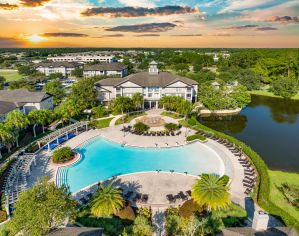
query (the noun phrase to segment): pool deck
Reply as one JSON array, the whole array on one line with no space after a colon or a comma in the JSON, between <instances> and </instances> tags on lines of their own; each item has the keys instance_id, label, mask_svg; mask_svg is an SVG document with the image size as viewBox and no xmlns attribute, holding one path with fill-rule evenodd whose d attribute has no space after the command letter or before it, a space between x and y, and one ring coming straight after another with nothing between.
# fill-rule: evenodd
<instances>
[{"instance_id":1,"label":"pool deck","mask_svg":"<svg viewBox=\"0 0 299 236\"><path fill-rule=\"evenodd\" d=\"M164 148L182 146L187 144L186 139L186 134L189 135L194 133L195 131L182 127L180 135L174 136L142 136L129 133L125 133L121 131L122 125L118 125L102 129L95 129L82 133L66 142L63 146L68 146L72 148L75 148L92 139L98 136L103 137L113 142L130 146L134 146L148 148ZM163 173L149 172L151 173L134 173L120 177L123 182L137 182L142 186L139 192L148 194L152 196L148 203L155 205L169 205L169 204L165 196L168 194L176 194L180 191L190 190L194 181L195 177L187 175ZM222 160L224 164L224 173L231 178L230 188L231 200L242 206L245 206L245 188L243 187L242 180L244 177L244 169L237 159L225 146L220 144L213 140L209 139L203 144L215 151ZM43 176L48 175L52 181L56 181L56 176L59 166L54 164L50 160L50 152L44 151L39 154L37 162L37 167L32 170L32 175L28 178L29 186L31 186ZM94 188L90 188L89 192Z\"/></svg>"}]
</instances>

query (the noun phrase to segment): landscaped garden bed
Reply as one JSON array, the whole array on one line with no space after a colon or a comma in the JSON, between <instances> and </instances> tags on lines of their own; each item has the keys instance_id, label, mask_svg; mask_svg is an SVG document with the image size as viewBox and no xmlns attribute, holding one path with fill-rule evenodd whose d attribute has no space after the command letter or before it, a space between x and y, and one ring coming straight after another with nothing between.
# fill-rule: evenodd
<instances>
[{"instance_id":1,"label":"landscaped garden bed","mask_svg":"<svg viewBox=\"0 0 299 236\"><path fill-rule=\"evenodd\" d=\"M54 151L52 157L53 163L57 164L61 164L69 162L74 159L76 155L72 150L70 147L63 147Z\"/></svg>"},{"instance_id":2,"label":"landscaped garden bed","mask_svg":"<svg viewBox=\"0 0 299 236\"><path fill-rule=\"evenodd\" d=\"M91 121L89 124L89 126L94 127L98 129L109 127L110 123L113 118L114 117L110 118L98 120Z\"/></svg>"},{"instance_id":3,"label":"landscaped garden bed","mask_svg":"<svg viewBox=\"0 0 299 236\"><path fill-rule=\"evenodd\" d=\"M200 141L201 142L205 142L207 141L206 137L202 136L204 135L198 134L193 134L195 135L191 135L187 137L187 142L192 142L196 140Z\"/></svg>"}]
</instances>

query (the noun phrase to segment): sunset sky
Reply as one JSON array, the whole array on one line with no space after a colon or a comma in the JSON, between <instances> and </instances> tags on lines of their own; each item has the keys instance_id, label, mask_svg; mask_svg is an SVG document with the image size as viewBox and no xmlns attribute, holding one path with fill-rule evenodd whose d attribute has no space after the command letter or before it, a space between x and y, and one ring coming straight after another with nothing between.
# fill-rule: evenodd
<instances>
[{"instance_id":1,"label":"sunset sky","mask_svg":"<svg viewBox=\"0 0 299 236\"><path fill-rule=\"evenodd\" d=\"M62 0L0 0L0 47L299 47L299 0Z\"/></svg>"}]
</instances>

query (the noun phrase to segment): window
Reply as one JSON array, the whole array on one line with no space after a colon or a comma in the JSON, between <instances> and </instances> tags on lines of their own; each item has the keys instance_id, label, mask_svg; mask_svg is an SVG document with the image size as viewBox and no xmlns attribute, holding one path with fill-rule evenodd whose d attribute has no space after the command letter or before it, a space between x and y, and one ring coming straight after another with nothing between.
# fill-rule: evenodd
<instances>
[{"instance_id":1,"label":"window","mask_svg":"<svg viewBox=\"0 0 299 236\"><path fill-rule=\"evenodd\" d=\"M187 94L187 98L191 99L189 98L191 98L191 94Z\"/></svg>"},{"instance_id":2,"label":"window","mask_svg":"<svg viewBox=\"0 0 299 236\"><path fill-rule=\"evenodd\" d=\"M188 87L187 90L187 92L191 92L191 88Z\"/></svg>"}]
</instances>

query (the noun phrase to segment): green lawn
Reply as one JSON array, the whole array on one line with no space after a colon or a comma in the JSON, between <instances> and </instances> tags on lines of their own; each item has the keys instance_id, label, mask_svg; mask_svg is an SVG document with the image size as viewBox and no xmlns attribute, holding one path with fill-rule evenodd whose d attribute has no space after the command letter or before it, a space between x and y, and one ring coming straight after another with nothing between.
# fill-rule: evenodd
<instances>
[{"instance_id":1,"label":"green lawn","mask_svg":"<svg viewBox=\"0 0 299 236\"><path fill-rule=\"evenodd\" d=\"M109 127L109 125L111 121L113 118L114 117L100 120L93 121L89 124L92 125L96 126L95 127L99 129Z\"/></svg>"},{"instance_id":2,"label":"green lawn","mask_svg":"<svg viewBox=\"0 0 299 236\"><path fill-rule=\"evenodd\" d=\"M134 119L140 116L143 116L147 114L144 112L140 112L136 114L135 112L134 114L127 116L125 116L124 123L128 123ZM120 118L116 121L115 125L119 125L123 123L123 121L122 117Z\"/></svg>"},{"instance_id":3,"label":"green lawn","mask_svg":"<svg viewBox=\"0 0 299 236\"><path fill-rule=\"evenodd\" d=\"M291 185L299 185L299 174L279 171L273 171L269 170L270 184L270 198L271 202L279 207L285 211L296 219L299 219L299 210L294 207L288 203L288 202L283 195L278 189L277 186L279 187L282 183L288 183Z\"/></svg>"},{"instance_id":4,"label":"green lawn","mask_svg":"<svg viewBox=\"0 0 299 236\"><path fill-rule=\"evenodd\" d=\"M6 80L6 82L14 81L19 80L23 78L24 77L17 72L19 71L0 70L0 76L3 76Z\"/></svg>"},{"instance_id":5,"label":"green lawn","mask_svg":"<svg viewBox=\"0 0 299 236\"><path fill-rule=\"evenodd\" d=\"M161 115L170 117L174 119L177 119L182 118L184 117L176 113L170 112L165 112L167 111L163 112L162 111Z\"/></svg>"},{"instance_id":6,"label":"green lawn","mask_svg":"<svg viewBox=\"0 0 299 236\"><path fill-rule=\"evenodd\" d=\"M273 93L266 90L252 90L254 91L249 91L250 94L257 95L266 96L271 97L282 98L282 97L274 95ZM299 93L297 93L294 97L290 98L294 100L299 100Z\"/></svg>"}]
</instances>

